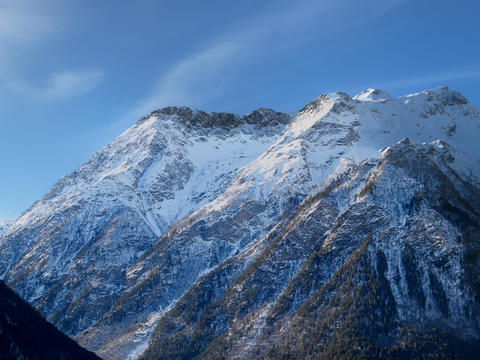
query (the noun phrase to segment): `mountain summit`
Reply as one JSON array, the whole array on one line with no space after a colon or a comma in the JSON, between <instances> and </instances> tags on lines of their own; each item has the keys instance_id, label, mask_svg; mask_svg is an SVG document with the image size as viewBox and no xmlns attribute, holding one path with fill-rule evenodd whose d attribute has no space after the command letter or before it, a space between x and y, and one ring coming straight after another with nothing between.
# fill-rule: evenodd
<instances>
[{"instance_id":1,"label":"mountain summit","mask_svg":"<svg viewBox=\"0 0 480 360\"><path fill-rule=\"evenodd\" d=\"M246 115L204 112L183 107L167 107L144 117L72 173L58 181L51 190L5 229L0 238L0 277L60 329L102 357L111 359L138 358L306 358L410 356L427 353L434 357L471 356L466 349L478 350L480 331L480 146L480 109L457 92L444 87L396 98L380 90L368 89L353 97L341 92L321 95L293 116L263 108Z\"/></svg>"}]
</instances>

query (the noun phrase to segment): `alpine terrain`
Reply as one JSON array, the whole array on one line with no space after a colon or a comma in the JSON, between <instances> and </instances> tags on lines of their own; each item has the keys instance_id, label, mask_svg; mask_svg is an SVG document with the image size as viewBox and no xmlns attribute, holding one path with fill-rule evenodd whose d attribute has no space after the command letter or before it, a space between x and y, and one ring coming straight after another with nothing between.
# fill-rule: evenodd
<instances>
[{"instance_id":1,"label":"alpine terrain","mask_svg":"<svg viewBox=\"0 0 480 360\"><path fill-rule=\"evenodd\" d=\"M51 190L18 218L0 228L0 278L67 335L104 359L201 359L418 358L474 358L480 349L480 109L456 91L443 87L397 98L370 88L352 98L343 92L322 95L293 115L262 108L245 115L199 111L184 107L166 107L141 119L76 170L58 181Z\"/></svg>"}]
</instances>

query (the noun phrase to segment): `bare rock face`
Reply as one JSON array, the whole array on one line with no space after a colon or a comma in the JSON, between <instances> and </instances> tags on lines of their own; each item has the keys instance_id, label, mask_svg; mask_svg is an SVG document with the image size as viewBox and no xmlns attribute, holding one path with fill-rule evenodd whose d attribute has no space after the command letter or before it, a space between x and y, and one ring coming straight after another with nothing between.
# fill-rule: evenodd
<instances>
[{"instance_id":1,"label":"bare rock face","mask_svg":"<svg viewBox=\"0 0 480 360\"><path fill-rule=\"evenodd\" d=\"M155 111L138 122L74 172L59 181L51 191L6 228L0 238L0 276L63 331L104 358L218 358L299 357L400 356L443 349L443 354L465 356L461 346L479 341L479 304L480 156L480 110L458 93L443 87L395 99L380 90L369 89L352 98L341 92L322 95L293 116L263 108L246 115L202 112L184 107L169 107Z\"/></svg>"},{"instance_id":2,"label":"bare rock face","mask_svg":"<svg viewBox=\"0 0 480 360\"><path fill-rule=\"evenodd\" d=\"M246 115L241 115L219 112L209 112L193 110L187 107L165 107L165 108L153 111L150 116L160 116L162 115L177 116L179 121L190 129L214 129L231 130L235 128L240 128L246 124L253 125L257 128L262 128L268 126L286 125L290 122L291 116L284 113L277 112L271 109L262 108L254 111ZM149 117L139 120L142 121Z\"/></svg>"}]
</instances>

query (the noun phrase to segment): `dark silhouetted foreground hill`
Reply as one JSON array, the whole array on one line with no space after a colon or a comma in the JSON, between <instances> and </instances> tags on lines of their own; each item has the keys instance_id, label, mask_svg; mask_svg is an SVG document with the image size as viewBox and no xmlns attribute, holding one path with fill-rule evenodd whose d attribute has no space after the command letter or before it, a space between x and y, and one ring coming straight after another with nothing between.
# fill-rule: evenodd
<instances>
[{"instance_id":1,"label":"dark silhouetted foreground hill","mask_svg":"<svg viewBox=\"0 0 480 360\"><path fill-rule=\"evenodd\" d=\"M24 301L0 280L0 359L86 359L99 359L96 355L82 348L74 341L62 333L52 325L42 318L30 305Z\"/></svg>"}]
</instances>

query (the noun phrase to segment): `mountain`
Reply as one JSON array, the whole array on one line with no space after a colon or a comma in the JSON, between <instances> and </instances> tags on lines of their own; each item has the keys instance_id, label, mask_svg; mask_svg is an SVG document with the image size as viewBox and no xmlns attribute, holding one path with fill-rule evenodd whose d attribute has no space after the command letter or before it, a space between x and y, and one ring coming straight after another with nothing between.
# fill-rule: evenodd
<instances>
[{"instance_id":1,"label":"mountain","mask_svg":"<svg viewBox=\"0 0 480 360\"><path fill-rule=\"evenodd\" d=\"M76 343L47 322L29 305L24 301L0 280L0 358L3 359L70 359L99 359L96 355L82 348Z\"/></svg>"},{"instance_id":2,"label":"mountain","mask_svg":"<svg viewBox=\"0 0 480 360\"><path fill-rule=\"evenodd\" d=\"M381 160L349 164L309 195L253 262L245 266L241 255L235 259L238 264L226 264L203 277L159 322L143 358L185 358L222 358L222 354L229 354L228 358L376 358L387 357L418 358L425 354L434 358L473 357L478 352L479 308L479 219L480 191L467 182L454 186L451 179L458 180L448 167L449 153L438 144L415 146L405 140L385 150ZM244 271L236 270L243 265Z\"/></svg>"},{"instance_id":3,"label":"mountain","mask_svg":"<svg viewBox=\"0 0 480 360\"><path fill-rule=\"evenodd\" d=\"M418 354L469 356L464 349L476 349L480 331L479 240L480 210L480 109L457 92L444 87L396 98L371 88L352 98L341 92L321 95L293 116L263 108L246 115L202 112L179 106L160 109L143 118L71 174L60 180L52 190L11 224L0 238L0 276L60 329L104 358L222 358L283 358L318 358Z\"/></svg>"}]
</instances>

